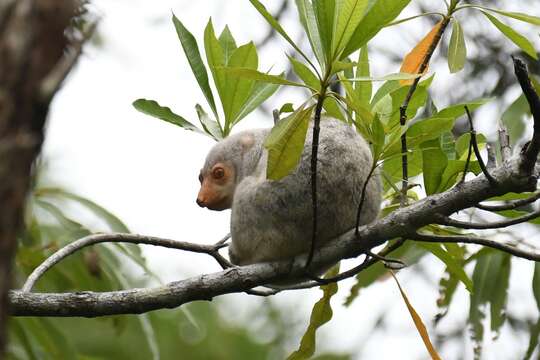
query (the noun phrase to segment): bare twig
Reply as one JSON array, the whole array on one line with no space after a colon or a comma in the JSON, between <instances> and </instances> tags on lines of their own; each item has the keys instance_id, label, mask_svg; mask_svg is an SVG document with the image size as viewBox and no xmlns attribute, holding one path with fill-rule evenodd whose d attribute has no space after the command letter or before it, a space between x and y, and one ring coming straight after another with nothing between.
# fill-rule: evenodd
<instances>
[{"instance_id":1,"label":"bare twig","mask_svg":"<svg viewBox=\"0 0 540 360\"><path fill-rule=\"evenodd\" d=\"M408 152L406 132L401 137L402 172L401 202L401 206L407 205L407 193L409 185L408 172ZM447 16L443 18L441 25L430 46L423 61L418 70L418 74L423 74L427 69L432 56L440 41L449 23L450 17ZM400 108L400 125L405 126L407 122L407 110L421 78L419 77L414 80Z\"/></svg>"},{"instance_id":2,"label":"bare twig","mask_svg":"<svg viewBox=\"0 0 540 360\"><path fill-rule=\"evenodd\" d=\"M509 161L512 156L512 149L510 144L510 140L507 129L504 125L500 124L498 133L501 155L501 159L503 163Z\"/></svg>"},{"instance_id":3,"label":"bare twig","mask_svg":"<svg viewBox=\"0 0 540 360\"><path fill-rule=\"evenodd\" d=\"M478 204L475 206L479 209L487 211L497 211L512 210L532 203L540 199L540 192L539 192L529 198L517 200L503 204L499 205L490 205Z\"/></svg>"},{"instance_id":4,"label":"bare twig","mask_svg":"<svg viewBox=\"0 0 540 360\"><path fill-rule=\"evenodd\" d=\"M157 246L199 253L204 253L213 257L224 269L232 266L232 264L218 253L219 249L227 245L222 240L214 245L203 245L149 236L131 234L115 233L110 234L96 234L90 235L73 242L58 250L32 272L20 291L25 292L30 292L40 277L53 266L68 256L85 247L100 243L121 243L144 244Z\"/></svg>"},{"instance_id":5,"label":"bare twig","mask_svg":"<svg viewBox=\"0 0 540 360\"><path fill-rule=\"evenodd\" d=\"M465 108L470 128L470 144L473 147L477 160L484 175L493 186L496 186L496 182L490 174L484 162L480 153L477 141L476 134L474 127L472 116L467 105Z\"/></svg>"},{"instance_id":6,"label":"bare twig","mask_svg":"<svg viewBox=\"0 0 540 360\"><path fill-rule=\"evenodd\" d=\"M537 210L527 215L509 220L486 223L477 223L467 222L456 220L446 217L438 215L436 223L447 226L451 226L463 229L496 229L503 228L514 225L520 224L540 217L540 210Z\"/></svg>"},{"instance_id":7,"label":"bare twig","mask_svg":"<svg viewBox=\"0 0 540 360\"><path fill-rule=\"evenodd\" d=\"M486 149L488 156L488 160L486 166L489 169L495 168L497 165L496 153L495 149L492 144L488 142L486 145Z\"/></svg>"},{"instance_id":8,"label":"bare twig","mask_svg":"<svg viewBox=\"0 0 540 360\"><path fill-rule=\"evenodd\" d=\"M538 262L540 261L540 253L527 251L523 250L511 245L488 239L468 236L443 236L423 234L417 234L419 233L410 236L411 240L422 242L427 242L444 243L442 242L452 243L475 244L500 250L520 258Z\"/></svg>"},{"instance_id":9,"label":"bare twig","mask_svg":"<svg viewBox=\"0 0 540 360\"><path fill-rule=\"evenodd\" d=\"M520 84L520 85L530 107L534 122L534 130L532 139L522 153L521 164L522 169L532 174L532 172L536 163L537 157L540 150L540 98L530 80L527 68L525 64L521 59L513 58L515 74Z\"/></svg>"},{"instance_id":10,"label":"bare twig","mask_svg":"<svg viewBox=\"0 0 540 360\"><path fill-rule=\"evenodd\" d=\"M322 85L321 92L318 97L313 120L312 146L311 159L311 189L313 217L312 222L312 237L310 250L307 259L305 268L308 268L312 260L318 235L318 214L317 179L317 163L319 140L321 115L326 93L326 87Z\"/></svg>"}]
</instances>

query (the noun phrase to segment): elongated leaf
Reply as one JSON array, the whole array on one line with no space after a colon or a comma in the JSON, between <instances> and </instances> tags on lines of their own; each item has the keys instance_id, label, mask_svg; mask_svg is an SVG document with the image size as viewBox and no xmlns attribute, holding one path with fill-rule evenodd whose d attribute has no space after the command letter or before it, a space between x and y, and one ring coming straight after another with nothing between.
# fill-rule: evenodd
<instances>
[{"instance_id":1,"label":"elongated leaf","mask_svg":"<svg viewBox=\"0 0 540 360\"><path fill-rule=\"evenodd\" d=\"M247 100L242 107L233 124L237 123L249 114L263 103L277 91L280 85L262 82L256 82L253 88L250 96Z\"/></svg>"},{"instance_id":2,"label":"elongated leaf","mask_svg":"<svg viewBox=\"0 0 540 360\"><path fill-rule=\"evenodd\" d=\"M323 291L323 296L313 307L308 328L302 338L300 347L287 358L287 360L301 360L308 359L315 353L316 339L316 330L331 320L333 313L330 301L333 296L337 293L338 289L337 283L332 283L327 285L321 286L321 290ZM337 265L329 271L327 277L332 277L338 274L339 270L339 265Z\"/></svg>"},{"instance_id":3,"label":"elongated leaf","mask_svg":"<svg viewBox=\"0 0 540 360\"><path fill-rule=\"evenodd\" d=\"M321 66L324 67L326 62L325 61L324 51L319 32L317 20L315 15L313 6L310 0L295 0L301 22L305 30L311 45L312 50Z\"/></svg>"},{"instance_id":4,"label":"elongated leaf","mask_svg":"<svg viewBox=\"0 0 540 360\"><path fill-rule=\"evenodd\" d=\"M273 28L287 41L295 50L305 58L308 58L302 51L295 43L285 31L276 19L270 14L266 8L260 1L256 0L249 0L256 9L267 21L271 26Z\"/></svg>"},{"instance_id":5,"label":"elongated leaf","mask_svg":"<svg viewBox=\"0 0 540 360\"><path fill-rule=\"evenodd\" d=\"M354 82L363 82L382 81L405 80L413 80L421 76L419 74L403 73L393 73L395 74L390 74L380 77L363 76L350 79L346 79L345 81Z\"/></svg>"},{"instance_id":6,"label":"elongated leaf","mask_svg":"<svg viewBox=\"0 0 540 360\"><path fill-rule=\"evenodd\" d=\"M473 5L473 7L480 9L486 10L492 12L497 13L504 16L519 20L525 22L540 26L540 17L535 16L518 12L513 12L490 8L477 5Z\"/></svg>"},{"instance_id":7,"label":"elongated leaf","mask_svg":"<svg viewBox=\"0 0 540 360\"><path fill-rule=\"evenodd\" d=\"M318 25L321 42L327 63L331 60L332 55L332 37L334 32L335 16L335 6L336 8L335 0L313 0L313 5Z\"/></svg>"},{"instance_id":8,"label":"elongated leaf","mask_svg":"<svg viewBox=\"0 0 540 360\"><path fill-rule=\"evenodd\" d=\"M474 100L464 103L456 104L444 109L437 112L434 116L447 118L450 117L456 119L466 114L465 106L467 106L471 112L492 100L492 98L479 98L481 99Z\"/></svg>"},{"instance_id":9,"label":"elongated leaf","mask_svg":"<svg viewBox=\"0 0 540 360\"><path fill-rule=\"evenodd\" d=\"M224 66L225 62L225 58L222 47L215 34L211 19L210 19L205 29L204 36L204 43L207 62L212 74L217 91L223 103L224 100L224 94L226 86L225 75L217 69Z\"/></svg>"},{"instance_id":10,"label":"elongated leaf","mask_svg":"<svg viewBox=\"0 0 540 360\"><path fill-rule=\"evenodd\" d=\"M309 87L300 83L290 81L280 76L267 74L252 69L246 68L237 68L231 67L229 68L223 68L223 71L232 75L239 77L273 84L293 86L300 87Z\"/></svg>"},{"instance_id":11,"label":"elongated leaf","mask_svg":"<svg viewBox=\"0 0 540 360\"><path fill-rule=\"evenodd\" d=\"M540 263L536 262L535 264L534 271L533 282L532 287L537 306L540 312Z\"/></svg>"},{"instance_id":12,"label":"elongated leaf","mask_svg":"<svg viewBox=\"0 0 540 360\"><path fill-rule=\"evenodd\" d=\"M229 60L232 53L237 47L235 40L233 36L228 27L229 26L225 26L225 27L221 34L219 38L219 40L223 53L224 61L224 65L228 65Z\"/></svg>"},{"instance_id":13,"label":"elongated leaf","mask_svg":"<svg viewBox=\"0 0 540 360\"><path fill-rule=\"evenodd\" d=\"M390 272L396 283L399 289L400 293L411 316L419 334L421 337L428 352L433 360L439 360L441 359L437 352L433 346L430 339L426 328L420 317L410 302L393 272Z\"/></svg>"},{"instance_id":14,"label":"elongated leaf","mask_svg":"<svg viewBox=\"0 0 540 360\"><path fill-rule=\"evenodd\" d=\"M209 136L209 135L204 132L181 116L176 114L172 112L170 108L159 105L156 101L152 100L142 99L138 99L131 104L139 111L145 114L155 117L159 119L181 127L185 129L197 132Z\"/></svg>"},{"instance_id":15,"label":"elongated leaf","mask_svg":"<svg viewBox=\"0 0 540 360\"><path fill-rule=\"evenodd\" d=\"M224 91L223 105L225 116L225 134L228 134L231 126L236 120L244 104L250 96L254 83L253 79L245 77L237 77L229 72L225 72L226 84ZM258 63L258 58L256 49L253 43L250 42L234 50L229 61L230 68L240 68L249 69L253 71L257 71Z\"/></svg>"},{"instance_id":16,"label":"elongated leaf","mask_svg":"<svg viewBox=\"0 0 540 360\"><path fill-rule=\"evenodd\" d=\"M527 351L523 360L530 360L535 350L538 346L540 339L540 319L539 317L536 324L531 327L529 331L530 335L530 339Z\"/></svg>"},{"instance_id":17,"label":"elongated leaf","mask_svg":"<svg viewBox=\"0 0 540 360\"><path fill-rule=\"evenodd\" d=\"M455 19L452 20L453 26L452 33L449 46L448 53L448 62L449 68L451 73L456 73L463 69L466 59L466 46L465 39L462 28L458 21Z\"/></svg>"},{"instance_id":18,"label":"elongated leaf","mask_svg":"<svg viewBox=\"0 0 540 360\"><path fill-rule=\"evenodd\" d=\"M535 49L533 44L525 37L509 26L503 23L495 17L487 12L483 11L482 12L486 17L499 31L531 57L538 60L538 56Z\"/></svg>"},{"instance_id":19,"label":"elongated leaf","mask_svg":"<svg viewBox=\"0 0 540 360\"><path fill-rule=\"evenodd\" d=\"M299 61L292 57L288 57L292 65L293 69L296 74L304 83L312 88L319 90L320 88L320 81L316 75L305 65Z\"/></svg>"},{"instance_id":20,"label":"elongated leaf","mask_svg":"<svg viewBox=\"0 0 540 360\"><path fill-rule=\"evenodd\" d=\"M360 48L367 44L369 40L373 38L380 30L395 19L412 0L376 0L357 26L350 38L340 58L345 58Z\"/></svg>"},{"instance_id":21,"label":"elongated leaf","mask_svg":"<svg viewBox=\"0 0 540 360\"><path fill-rule=\"evenodd\" d=\"M437 38L436 38L444 22L440 21L429 32L405 57L401 67L400 72L415 74L419 73L423 63L425 62L427 56L430 49L433 45ZM401 80L401 84L405 85L412 84L412 80ZM423 73L427 72L427 66L423 72Z\"/></svg>"},{"instance_id":22,"label":"elongated leaf","mask_svg":"<svg viewBox=\"0 0 540 360\"><path fill-rule=\"evenodd\" d=\"M485 316L484 308L486 304L490 304L491 316L491 329L497 332L504 320L504 308L507 296L508 281L510 273L510 255L501 252L489 251L482 251L477 261L473 274L473 281L475 290L471 295L470 302L469 321L472 326L473 334L473 339L476 341L475 354L476 359L480 357L482 349L481 343L483 338L484 330L482 322Z\"/></svg>"},{"instance_id":23,"label":"elongated leaf","mask_svg":"<svg viewBox=\"0 0 540 360\"><path fill-rule=\"evenodd\" d=\"M471 280L465 272L463 268L464 265L463 262L453 256L443 248L440 244L430 243L422 243L418 245L423 247L434 255L446 265L448 270L461 281L469 292L473 292L473 284Z\"/></svg>"},{"instance_id":24,"label":"elongated leaf","mask_svg":"<svg viewBox=\"0 0 540 360\"><path fill-rule=\"evenodd\" d=\"M291 171L295 169L302 154L313 107L306 109L299 109L287 118L280 121L271 131L266 139L264 144L268 151L267 179L278 180L288 175Z\"/></svg>"},{"instance_id":25,"label":"elongated leaf","mask_svg":"<svg viewBox=\"0 0 540 360\"><path fill-rule=\"evenodd\" d=\"M201 124L204 130L209 134L217 141L223 139L222 131L219 125L215 120L211 119L207 113L204 110L200 104L196 104L196 110Z\"/></svg>"},{"instance_id":26,"label":"elongated leaf","mask_svg":"<svg viewBox=\"0 0 540 360\"><path fill-rule=\"evenodd\" d=\"M525 118L530 115L530 108L526 98L522 93L504 112L502 115L501 120L507 130L508 134L510 137L510 144L516 144L522 137L526 128Z\"/></svg>"},{"instance_id":27,"label":"elongated leaf","mask_svg":"<svg viewBox=\"0 0 540 360\"><path fill-rule=\"evenodd\" d=\"M363 46L359 52L359 56L358 63L356 69L355 77L359 78L370 77L370 68L368 50L368 46ZM369 82L358 82L354 84L354 89L357 96L360 102L364 107L369 108L372 95L372 89L373 85Z\"/></svg>"},{"instance_id":28,"label":"elongated leaf","mask_svg":"<svg viewBox=\"0 0 540 360\"><path fill-rule=\"evenodd\" d=\"M344 306L350 306L354 300L358 297L361 289L366 288L377 281L387 280L388 270L381 262L378 262L363 271L355 277L355 283L351 289L350 293L344 302ZM393 258L400 259L408 265L412 265L416 263L427 253L426 250L416 245L416 243L407 242L393 252L391 254Z\"/></svg>"},{"instance_id":29,"label":"elongated leaf","mask_svg":"<svg viewBox=\"0 0 540 360\"><path fill-rule=\"evenodd\" d=\"M202 91L216 118L218 118L218 115L214 99L208 80L208 76L206 68L201 58L197 43L193 35L187 30L179 19L173 14L172 20L183 49L191 68Z\"/></svg>"},{"instance_id":30,"label":"elongated leaf","mask_svg":"<svg viewBox=\"0 0 540 360\"><path fill-rule=\"evenodd\" d=\"M344 49L365 14L369 0L344 0L343 4L338 14L337 22L335 31L334 33L333 48L334 53L337 53Z\"/></svg>"},{"instance_id":31,"label":"elongated leaf","mask_svg":"<svg viewBox=\"0 0 540 360\"><path fill-rule=\"evenodd\" d=\"M448 162L446 155L442 150L440 146L440 139L433 139L435 140L428 141L421 144L423 161L423 175L425 190L427 195L431 195L435 193L439 187L442 179L443 174Z\"/></svg>"}]
</instances>

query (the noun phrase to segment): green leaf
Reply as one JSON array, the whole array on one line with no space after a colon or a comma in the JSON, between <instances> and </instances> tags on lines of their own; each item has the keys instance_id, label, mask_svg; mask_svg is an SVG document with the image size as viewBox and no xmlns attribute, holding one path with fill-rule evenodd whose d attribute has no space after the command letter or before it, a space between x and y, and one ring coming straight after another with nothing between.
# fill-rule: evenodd
<instances>
[{"instance_id":1,"label":"green leaf","mask_svg":"<svg viewBox=\"0 0 540 360\"><path fill-rule=\"evenodd\" d=\"M369 40L373 38L380 30L395 19L410 2L412 0L376 0L356 27L341 56L341 58L345 58L360 48L367 44Z\"/></svg>"},{"instance_id":2,"label":"green leaf","mask_svg":"<svg viewBox=\"0 0 540 360\"><path fill-rule=\"evenodd\" d=\"M335 282L330 284L321 286L321 290L323 291L323 296L314 306L311 313L309 325L301 341L300 347L287 358L287 360L297 360L308 359L315 353L316 339L316 330L331 320L333 313L330 301L333 296L338 292L338 286ZM337 265L329 271L326 277L331 277L336 276L339 272L339 265Z\"/></svg>"},{"instance_id":3,"label":"green leaf","mask_svg":"<svg viewBox=\"0 0 540 360\"><path fill-rule=\"evenodd\" d=\"M540 338L540 319L539 317L536 324L532 326L531 327L529 331L530 335L530 339L527 351L524 360L530 360L534 352L538 345Z\"/></svg>"},{"instance_id":4,"label":"green leaf","mask_svg":"<svg viewBox=\"0 0 540 360\"><path fill-rule=\"evenodd\" d=\"M233 76L230 72L225 72L226 84L224 91L223 105L225 116L225 136L229 133L231 127L237 120L239 114L244 104L250 96L254 83L253 79ZM230 68L240 68L249 69L253 71L257 71L258 63L258 58L256 49L253 43L251 42L234 50L230 58L229 63ZM219 68L222 69L229 69L227 68Z\"/></svg>"},{"instance_id":5,"label":"green leaf","mask_svg":"<svg viewBox=\"0 0 540 360\"><path fill-rule=\"evenodd\" d=\"M308 86L315 89L320 90L320 80L306 65L292 57L288 56L289 60L296 75Z\"/></svg>"},{"instance_id":6,"label":"green leaf","mask_svg":"<svg viewBox=\"0 0 540 360\"><path fill-rule=\"evenodd\" d=\"M278 180L288 175L291 171L295 169L302 154L313 107L306 109L300 108L290 116L282 120L275 125L266 139L264 144L268 151L267 178L273 180Z\"/></svg>"},{"instance_id":7,"label":"green leaf","mask_svg":"<svg viewBox=\"0 0 540 360\"><path fill-rule=\"evenodd\" d=\"M434 255L446 265L449 272L452 274L464 284L466 288L469 292L473 292L473 283L465 272L463 268L464 264L462 260L454 257L448 252L439 244L433 243L421 243L418 245L423 247Z\"/></svg>"},{"instance_id":8,"label":"green leaf","mask_svg":"<svg viewBox=\"0 0 540 360\"><path fill-rule=\"evenodd\" d=\"M318 28L322 45L326 60L329 63L332 58L332 38L334 33L335 15L335 6L336 8L335 0L313 0L313 5L318 25Z\"/></svg>"},{"instance_id":9,"label":"green leaf","mask_svg":"<svg viewBox=\"0 0 540 360\"><path fill-rule=\"evenodd\" d=\"M357 77L350 79L346 79L343 81L356 82L363 82L382 81L405 80L410 80L415 79L421 76L420 74L400 73L392 73L394 74L389 74L381 77L377 77L365 76Z\"/></svg>"},{"instance_id":10,"label":"green leaf","mask_svg":"<svg viewBox=\"0 0 540 360\"><path fill-rule=\"evenodd\" d=\"M530 107L525 97L522 93L504 112L501 119L507 130L510 137L510 143L515 144L521 139L524 134L526 127L525 118L530 115Z\"/></svg>"},{"instance_id":11,"label":"green leaf","mask_svg":"<svg viewBox=\"0 0 540 360\"><path fill-rule=\"evenodd\" d=\"M294 112L293 104L291 103L286 103L282 105L282 106L279 110L279 114L286 113L290 113Z\"/></svg>"},{"instance_id":12,"label":"green leaf","mask_svg":"<svg viewBox=\"0 0 540 360\"><path fill-rule=\"evenodd\" d=\"M373 86L371 82L355 82L354 85L354 89L358 99L364 107L369 108L372 95L372 88ZM359 56L358 63L356 69L355 77L361 78L364 77L370 77L370 68L368 50L368 46L363 46L359 52Z\"/></svg>"},{"instance_id":13,"label":"green leaf","mask_svg":"<svg viewBox=\"0 0 540 360\"><path fill-rule=\"evenodd\" d=\"M279 87L279 85L257 81L253 87L250 97L247 100L243 105L234 123L235 124L237 123L254 110L256 109L277 91Z\"/></svg>"},{"instance_id":14,"label":"green leaf","mask_svg":"<svg viewBox=\"0 0 540 360\"><path fill-rule=\"evenodd\" d=\"M511 255L502 252L490 251L484 251L478 258L473 273L474 292L470 296L469 322L472 326L473 334L473 338L476 343L475 354L479 357L481 350L481 344L484 332L482 323L485 316L484 309L486 304L490 304L491 320L491 329L497 333L505 319L504 312L504 308L506 304L511 264Z\"/></svg>"},{"instance_id":15,"label":"green leaf","mask_svg":"<svg viewBox=\"0 0 540 360\"><path fill-rule=\"evenodd\" d=\"M343 0L343 3L338 14L336 28L334 33L333 46L333 50L334 54L339 53L348 43L355 30L365 14L369 0Z\"/></svg>"},{"instance_id":16,"label":"green leaf","mask_svg":"<svg viewBox=\"0 0 540 360\"><path fill-rule=\"evenodd\" d=\"M454 17L452 21L453 27L448 52L448 62L449 68L451 73L456 73L462 70L465 64L467 51L466 47L465 38L461 26L457 20Z\"/></svg>"},{"instance_id":17,"label":"green leaf","mask_svg":"<svg viewBox=\"0 0 540 360\"><path fill-rule=\"evenodd\" d=\"M286 79L281 76L267 74L260 72L256 70L245 68L235 68L231 67L229 68L223 68L223 72L224 71L232 75L243 78L250 79L263 82L275 84L310 88L303 84L295 82L290 81Z\"/></svg>"},{"instance_id":18,"label":"green leaf","mask_svg":"<svg viewBox=\"0 0 540 360\"><path fill-rule=\"evenodd\" d=\"M495 17L488 13L484 11L482 12L500 32L530 56L536 60L538 60L538 56L534 47L532 43L525 37L509 26L503 23Z\"/></svg>"},{"instance_id":19,"label":"green leaf","mask_svg":"<svg viewBox=\"0 0 540 360\"><path fill-rule=\"evenodd\" d=\"M441 149L445 154L448 160L455 160L456 158L455 144L455 140L454 136L451 131L446 131L448 132L444 132L441 136Z\"/></svg>"},{"instance_id":20,"label":"green leaf","mask_svg":"<svg viewBox=\"0 0 540 360\"><path fill-rule=\"evenodd\" d=\"M473 7L480 9L486 10L492 12L508 17L536 25L540 25L540 17L530 15L522 13L516 12L502 11L504 10L494 9L477 5L473 5Z\"/></svg>"},{"instance_id":21,"label":"green leaf","mask_svg":"<svg viewBox=\"0 0 540 360\"><path fill-rule=\"evenodd\" d=\"M456 141L455 146L455 150L460 160L466 160L468 153L469 146L471 137L470 133L465 133L459 137ZM487 142L486 137L482 134L477 134L476 137L479 148L481 150ZM474 151L471 154L471 159L475 160L476 158Z\"/></svg>"},{"instance_id":22,"label":"green leaf","mask_svg":"<svg viewBox=\"0 0 540 360\"><path fill-rule=\"evenodd\" d=\"M182 117L172 112L170 108L159 105L156 101L152 100L143 99L139 99L134 101L132 105L139 111L145 114L155 117L159 119L181 127L187 130L195 131L195 132L203 134L208 135L197 127Z\"/></svg>"},{"instance_id":23,"label":"green leaf","mask_svg":"<svg viewBox=\"0 0 540 360\"><path fill-rule=\"evenodd\" d=\"M276 30L294 49L306 59L308 58L295 43L285 31L276 19L270 14L266 8L260 1L256 0L249 0L259 13L264 17L274 30Z\"/></svg>"},{"instance_id":24,"label":"green leaf","mask_svg":"<svg viewBox=\"0 0 540 360\"><path fill-rule=\"evenodd\" d=\"M214 99L208 80L208 76L206 68L201 58L197 43L193 35L187 30L179 19L174 14L172 19L178 36L193 73L202 91L216 118L218 118L218 115Z\"/></svg>"},{"instance_id":25,"label":"green leaf","mask_svg":"<svg viewBox=\"0 0 540 360\"><path fill-rule=\"evenodd\" d=\"M215 34L211 19L210 19L205 29L204 36L204 43L207 62L213 76L215 85L222 102L224 101L224 95L226 87L225 75L217 69L225 65L225 57L220 43Z\"/></svg>"},{"instance_id":26,"label":"green leaf","mask_svg":"<svg viewBox=\"0 0 540 360\"><path fill-rule=\"evenodd\" d=\"M440 139L433 139L435 140L428 141L421 144L422 151L423 175L425 190L427 195L431 195L435 193L439 187L442 179L443 174L448 162L446 155L442 150L440 146Z\"/></svg>"},{"instance_id":27,"label":"green leaf","mask_svg":"<svg viewBox=\"0 0 540 360\"><path fill-rule=\"evenodd\" d=\"M534 295L535 301L536 299L537 306L540 312L540 263L536 262L535 264L534 271L533 282L532 287Z\"/></svg>"},{"instance_id":28,"label":"green leaf","mask_svg":"<svg viewBox=\"0 0 540 360\"><path fill-rule=\"evenodd\" d=\"M372 143L373 149L373 156L375 159L379 159L383 151L385 143L385 134L384 127L380 120L378 116L375 116L372 123L372 127L373 139L372 137L373 145Z\"/></svg>"},{"instance_id":29,"label":"green leaf","mask_svg":"<svg viewBox=\"0 0 540 360\"><path fill-rule=\"evenodd\" d=\"M468 102L457 104L441 110L433 116L449 118L450 117L456 119L466 114L465 106L467 106L471 112L492 100L492 98L479 98L481 99L473 100Z\"/></svg>"},{"instance_id":30,"label":"green leaf","mask_svg":"<svg viewBox=\"0 0 540 360\"><path fill-rule=\"evenodd\" d=\"M456 181L459 174L463 173L465 169L466 161L464 160L449 160L447 166L444 171L441 180L439 188L438 187L437 192L442 192L448 189L454 185ZM477 175L481 172L481 170L477 161L471 161L469 164L468 171L473 173Z\"/></svg>"},{"instance_id":31,"label":"green leaf","mask_svg":"<svg viewBox=\"0 0 540 360\"><path fill-rule=\"evenodd\" d=\"M359 295L361 289L366 288L377 281L380 280L386 279L388 274L388 270L380 261L375 264L367 268L355 277L355 283L351 289L350 293L344 302L344 306L350 306ZM411 242L407 242L391 253L392 258L400 259L408 265L412 265L416 263L427 253L426 250L420 247L415 243Z\"/></svg>"},{"instance_id":32,"label":"green leaf","mask_svg":"<svg viewBox=\"0 0 540 360\"><path fill-rule=\"evenodd\" d=\"M231 55L233 52L237 47L235 40L233 36L228 27L226 25L219 38L219 40L223 53L224 59L224 65L228 65L229 60Z\"/></svg>"},{"instance_id":33,"label":"green leaf","mask_svg":"<svg viewBox=\"0 0 540 360\"><path fill-rule=\"evenodd\" d=\"M198 115L201 124L205 132L212 136L216 141L223 139L222 131L218 123L214 120L209 117L209 116L199 104L196 104L196 111Z\"/></svg>"},{"instance_id":34,"label":"green leaf","mask_svg":"<svg viewBox=\"0 0 540 360\"><path fill-rule=\"evenodd\" d=\"M317 20L315 15L313 6L309 0L295 0L299 14L300 20L305 30L311 45L312 50L321 66L325 66L325 58L324 51L319 32Z\"/></svg>"}]
</instances>

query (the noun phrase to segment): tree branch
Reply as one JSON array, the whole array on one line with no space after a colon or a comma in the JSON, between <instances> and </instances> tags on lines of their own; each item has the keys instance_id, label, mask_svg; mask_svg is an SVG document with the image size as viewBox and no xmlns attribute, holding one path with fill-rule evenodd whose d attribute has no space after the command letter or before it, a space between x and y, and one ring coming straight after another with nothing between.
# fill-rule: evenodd
<instances>
[{"instance_id":1,"label":"tree branch","mask_svg":"<svg viewBox=\"0 0 540 360\"><path fill-rule=\"evenodd\" d=\"M423 234L417 234L419 233L410 236L411 240L422 242L451 243L475 244L496 249L510 254L517 257L533 261L540 262L540 253L536 252L531 252L518 248L514 246L496 241L483 238L464 236L442 236Z\"/></svg>"},{"instance_id":2,"label":"tree branch","mask_svg":"<svg viewBox=\"0 0 540 360\"><path fill-rule=\"evenodd\" d=\"M529 171L532 172L536 163L537 157L540 150L540 99L530 80L527 68L525 64L522 60L513 57L515 74L520 84L520 85L530 107L534 122L534 131L532 139L522 153L522 161L521 165L525 171Z\"/></svg>"},{"instance_id":3,"label":"tree branch","mask_svg":"<svg viewBox=\"0 0 540 360\"><path fill-rule=\"evenodd\" d=\"M497 229L519 224L524 223L530 220L540 217L540 210L537 210L527 215L509 220L495 222L485 223L478 223L466 222L452 219L448 217L438 216L437 223L441 225L450 226L463 229Z\"/></svg>"},{"instance_id":4,"label":"tree branch","mask_svg":"<svg viewBox=\"0 0 540 360\"><path fill-rule=\"evenodd\" d=\"M532 203L540 199L540 192L537 192L536 194L528 198L524 199L517 200L500 205L490 205L478 204L474 207L486 211L493 211L491 212L499 211L512 210Z\"/></svg>"}]
</instances>

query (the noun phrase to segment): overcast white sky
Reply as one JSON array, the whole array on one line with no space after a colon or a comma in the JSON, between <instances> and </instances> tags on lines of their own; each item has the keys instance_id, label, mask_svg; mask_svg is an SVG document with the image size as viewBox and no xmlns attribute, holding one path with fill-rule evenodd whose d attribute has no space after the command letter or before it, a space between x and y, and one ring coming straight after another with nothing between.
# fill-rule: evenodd
<instances>
[{"instance_id":1,"label":"overcast white sky","mask_svg":"<svg viewBox=\"0 0 540 360\"><path fill-rule=\"evenodd\" d=\"M136 99L142 97L156 100L196 123L194 104L205 103L185 58L170 20L171 9L193 33L201 46L204 27L210 15L218 32L227 22L239 43L260 39L268 28L247 0L208 0L194 1L94 0L95 8L104 16L99 27L105 43L100 47L87 47L85 55L53 103L44 152L48 163L48 173L55 182L106 207L126 222L133 232L201 243L213 243L228 232L229 212L210 212L197 206L195 200L199 185L197 176L204 159L213 142L206 138L138 113L130 104ZM335 317L323 330L324 348L340 351L358 351L358 358L377 359L426 359L425 351L394 285L389 282L372 287L363 293L350 310L337 306L341 300L334 301ZM149 264L160 273L164 281L178 280L184 276L219 270L205 257L181 254L171 250L147 248ZM428 326L436 310L437 291L423 280L413 279L417 274L409 269L400 273L412 301ZM275 301L282 304L301 304L297 308L306 325L313 302L320 297L320 291L314 290L277 295ZM530 264L520 262L513 270L520 275L522 287L517 286L510 296L510 305L516 302L521 310L534 315L534 304L518 299L529 298L526 294ZM395 329L390 333L373 337L362 349L358 348L371 329L378 312L387 307ZM260 55L262 69L273 65L276 71L283 69L285 42L268 45ZM526 344L515 344L506 350L503 341L487 347L486 358L497 359L516 358L507 350L525 349ZM272 115L256 112L245 119L242 127L270 127ZM246 305L258 304L261 300L245 295L232 295L223 298L243 305L228 306L238 312ZM469 301L462 295L455 305L454 319L463 319ZM377 57L372 63L375 72L385 73L397 72L395 68L388 68L385 58ZM269 107L276 107L287 98L300 99L300 94L285 91L271 101ZM298 38L299 30L296 18L289 15L283 25ZM432 281L440 275L443 269L439 263L431 261L424 264L431 267ZM395 43L392 34L386 30L379 41ZM350 281L342 286L338 300L347 295ZM447 70L441 67L436 80L444 82ZM505 330L506 341L520 342ZM447 348L447 358L455 358L457 353ZM410 26L411 36L423 30ZM407 43L394 44L407 51ZM269 4L278 5L277 1L265 1Z\"/></svg>"}]
</instances>

